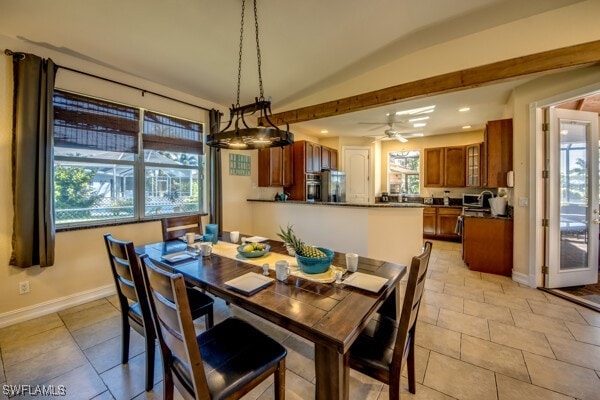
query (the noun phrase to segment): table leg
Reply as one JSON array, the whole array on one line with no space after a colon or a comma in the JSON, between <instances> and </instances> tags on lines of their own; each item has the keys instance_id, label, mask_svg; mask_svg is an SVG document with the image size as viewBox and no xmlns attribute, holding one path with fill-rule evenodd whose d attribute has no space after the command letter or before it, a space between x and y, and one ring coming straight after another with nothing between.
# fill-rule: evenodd
<instances>
[{"instance_id":1,"label":"table leg","mask_svg":"<svg viewBox=\"0 0 600 400\"><path fill-rule=\"evenodd\" d=\"M320 344L315 344L315 361L316 379L315 398L318 400L349 400L349 353L341 354L334 348Z\"/></svg>"}]
</instances>

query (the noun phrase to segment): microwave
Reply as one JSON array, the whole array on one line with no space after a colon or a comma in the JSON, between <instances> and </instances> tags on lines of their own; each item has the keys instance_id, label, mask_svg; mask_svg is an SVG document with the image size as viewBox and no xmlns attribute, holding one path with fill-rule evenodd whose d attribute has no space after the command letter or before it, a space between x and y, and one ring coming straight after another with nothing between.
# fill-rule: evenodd
<instances>
[{"instance_id":1,"label":"microwave","mask_svg":"<svg viewBox=\"0 0 600 400\"><path fill-rule=\"evenodd\" d=\"M463 207L476 207L481 208L482 206L482 199L479 194L467 194L463 193Z\"/></svg>"}]
</instances>

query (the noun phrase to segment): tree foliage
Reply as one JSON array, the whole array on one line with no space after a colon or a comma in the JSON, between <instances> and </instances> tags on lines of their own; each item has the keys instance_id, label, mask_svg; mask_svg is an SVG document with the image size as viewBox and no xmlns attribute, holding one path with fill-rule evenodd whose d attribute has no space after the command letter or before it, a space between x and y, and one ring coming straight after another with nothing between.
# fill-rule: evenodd
<instances>
[{"instance_id":1,"label":"tree foliage","mask_svg":"<svg viewBox=\"0 0 600 400\"><path fill-rule=\"evenodd\" d=\"M88 208L94 205L102 196L97 195L91 185L95 172L87 170L81 167L67 167L59 165L55 168L54 179L55 205L57 209L82 208Z\"/></svg>"}]
</instances>

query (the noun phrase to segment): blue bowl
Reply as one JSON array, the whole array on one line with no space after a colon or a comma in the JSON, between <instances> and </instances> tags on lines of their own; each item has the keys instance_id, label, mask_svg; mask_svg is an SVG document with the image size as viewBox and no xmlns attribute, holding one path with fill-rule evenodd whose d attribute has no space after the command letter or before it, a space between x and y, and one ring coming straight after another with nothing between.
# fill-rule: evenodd
<instances>
[{"instance_id":1,"label":"blue bowl","mask_svg":"<svg viewBox=\"0 0 600 400\"><path fill-rule=\"evenodd\" d=\"M295 255L298 265L302 272L309 274L315 274L322 273L328 270L330 266L334 256L334 252L328 248L316 247L325 253L327 257L319 258L310 258L298 255L298 254Z\"/></svg>"},{"instance_id":2,"label":"blue bowl","mask_svg":"<svg viewBox=\"0 0 600 400\"><path fill-rule=\"evenodd\" d=\"M243 251L244 244L237 247L237 250L239 254L246 258L255 258L260 257L264 255L269 252L270 248L271 247L267 244L264 250L254 251L249 252Z\"/></svg>"}]
</instances>

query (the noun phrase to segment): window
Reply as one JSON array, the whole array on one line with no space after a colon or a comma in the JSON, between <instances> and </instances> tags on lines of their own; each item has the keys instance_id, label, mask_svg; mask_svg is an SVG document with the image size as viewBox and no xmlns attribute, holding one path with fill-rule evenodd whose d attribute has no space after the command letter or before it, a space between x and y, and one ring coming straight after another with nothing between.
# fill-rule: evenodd
<instances>
[{"instance_id":1,"label":"window","mask_svg":"<svg viewBox=\"0 0 600 400\"><path fill-rule=\"evenodd\" d=\"M390 194L399 194L420 195L420 155L419 151L402 151L400 152L392 152L388 153L388 185Z\"/></svg>"},{"instance_id":2,"label":"window","mask_svg":"<svg viewBox=\"0 0 600 400\"><path fill-rule=\"evenodd\" d=\"M54 182L55 218L57 224L82 225L109 220L132 220L178 213L198 212L203 209L204 186L203 175L205 164L202 148L203 124L155 112L61 91L54 91Z\"/></svg>"}]
</instances>

